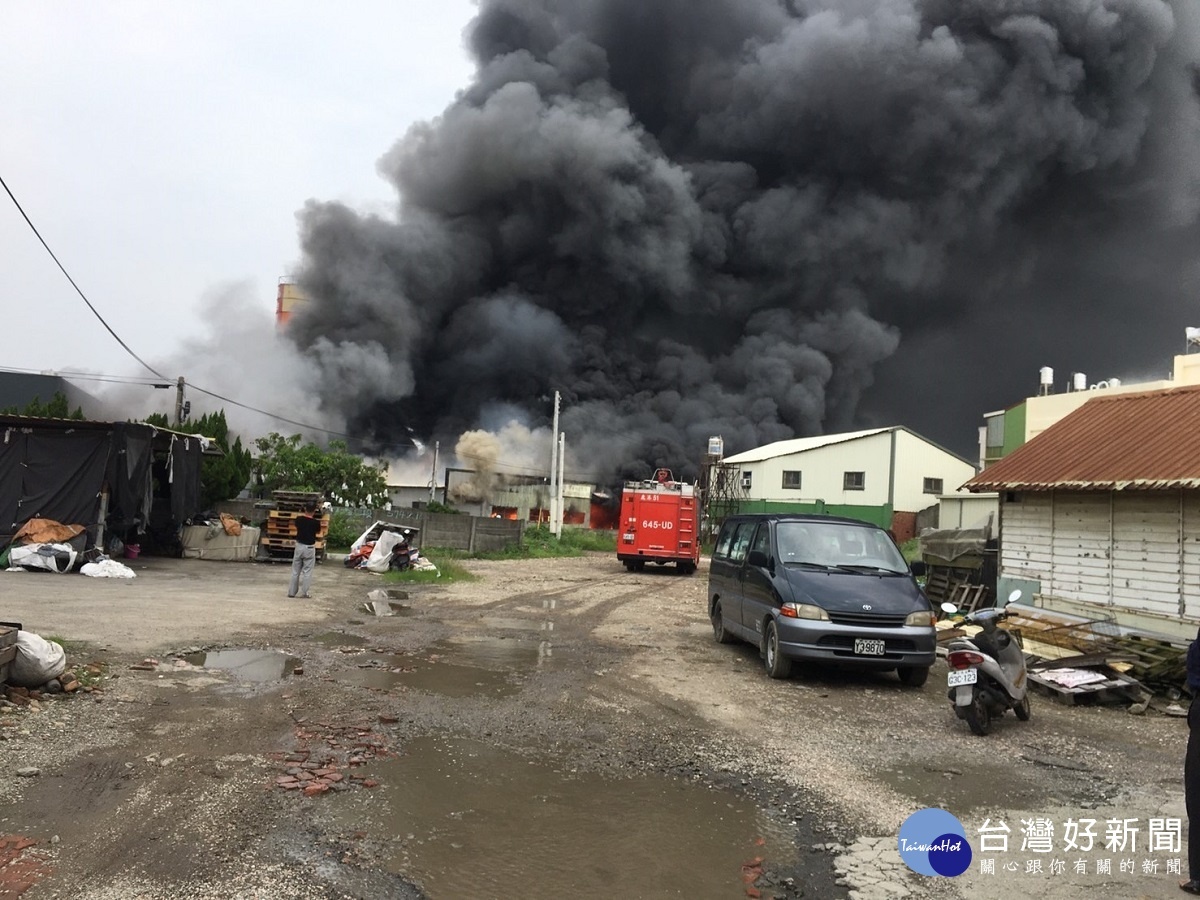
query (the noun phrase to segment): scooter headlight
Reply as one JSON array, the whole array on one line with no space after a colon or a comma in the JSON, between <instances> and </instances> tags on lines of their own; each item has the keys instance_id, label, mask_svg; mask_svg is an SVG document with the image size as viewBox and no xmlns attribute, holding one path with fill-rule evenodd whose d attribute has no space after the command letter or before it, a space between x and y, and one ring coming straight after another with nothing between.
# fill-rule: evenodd
<instances>
[{"instance_id":1,"label":"scooter headlight","mask_svg":"<svg viewBox=\"0 0 1200 900\"><path fill-rule=\"evenodd\" d=\"M925 626L932 627L935 623L935 616L933 612L926 610L921 610L909 614L905 620L905 626Z\"/></svg>"}]
</instances>

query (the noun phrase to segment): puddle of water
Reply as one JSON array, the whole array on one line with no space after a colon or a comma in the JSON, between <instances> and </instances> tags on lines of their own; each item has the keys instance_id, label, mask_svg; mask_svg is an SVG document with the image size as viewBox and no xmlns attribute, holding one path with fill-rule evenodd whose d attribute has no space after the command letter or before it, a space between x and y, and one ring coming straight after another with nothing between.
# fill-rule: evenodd
<instances>
[{"instance_id":1,"label":"puddle of water","mask_svg":"<svg viewBox=\"0 0 1200 900\"><path fill-rule=\"evenodd\" d=\"M518 618L495 616L485 616L480 619L481 624L494 628L531 631L539 631L542 627L542 623L532 620Z\"/></svg>"},{"instance_id":2,"label":"puddle of water","mask_svg":"<svg viewBox=\"0 0 1200 900\"><path fill-rule=\"evenodd\" d=\"M876 770L875 777L898 792L928 806L937 806L962 814L978 808L993 808L1000 806L1015 808L1034 808L1048 800L1078 802L1083 799L1094 801L1102 799L1103 794L1091 774L1058 769L1059 779L1052 784L1041 778L1030 778L1025 783L996 777L994 764L976 765L955 758L944 763L911 761L899 768Z\"/></svg>"},{"instance_id":3,"label":"puddle of water","mask_svg":"<svg viewBox=\"0 0 1200 900\"><path fill-rule=\"evenodd\" d=\"M538 642L509 637L502 638L488 637L478 637L439 642L432 646L431 653L452 656L469 664L485 666L503 666L515 669L526 669L536 666L538 658Z\"/></svg>"},{"instance_id":4,"label":"puddle of water","mask_svg":"<svg viewBox=\"0 0 1200 900\"><path fill-rule=\"evenodd\" d=\"M373 839L393 842L383 863L391 872L419 881L430 899L463 897L586 898L641 897L746 897L741 868L761 856L770 865L794 865L796 852L785 828L748 802L724 792L659 777L608 780L598 775L560 773L478 741L424 737L411 742L403 756L372 764L370 777L381 783L372 791L340 794L329 808L338 826L349 831L366 831Z\"/></svg>"},{"instance_id":5,"label":"puddle of water","mask_svg":"<svg viewBox=\"0 0 1200 900\"><path fill-rule=\"evenodd\" d=\"M375 655L361 661L359 667L342 675L340 679L362 687L379 690L390 690L400 687L457 698L485 696L490 698L512 696L522 689L514 674L527 672L548 661L540 651L538 642L498 638L483 638L437 643L422 655Z\"/></svg>"},{"instance_id":6,"label":"puddle of water","mask_svg":"<svg viewBox=\"0 0 1200 900\"><path fill-rule=\"evenodd\" d=\"M349 634L341 632L326 632L312 637L311 639L317 643L327 646L337 647L344 646L360 646L366 643L366 639L362 636Z\"/></svg>"},{"instance_id":7,"label":"puddle of water","mask_svg":"<svg viewBox=\"0 0 1200 900\"><path fill-rule=\"evenodd\" d=\"M231 649L190 654L183 658L190 664L210 669L227 670L242 680L261 682L281 679L293 672L303 662L298 658L289 656L279 651L246 649Z\"/></svg>"}]
</instances>

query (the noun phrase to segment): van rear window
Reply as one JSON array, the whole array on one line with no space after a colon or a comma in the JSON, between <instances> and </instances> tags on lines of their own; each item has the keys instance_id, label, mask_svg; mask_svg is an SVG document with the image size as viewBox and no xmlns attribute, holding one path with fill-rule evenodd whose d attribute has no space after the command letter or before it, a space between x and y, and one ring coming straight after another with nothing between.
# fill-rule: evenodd
<instances>
[{"instance_id":1,"label":"van rear window","mask_svg":"<svg viewBox=\"0 0 1200 900\"><path fill-rule=\"evenodd\" d=\"M756 526L754 521L740 523L737 528L730 554L731 561L739 563L743 561L747 555Z\"/></svg>"},{"instance_id":2,"label":"van rear window","mask_svg":"<svg viewBox=\"0 0 1200 900\"><path fill-rule=\"evenodd\" d=\"M736 527L735 523L729 522L724 525L720 533L717 544L713 553L713 557L723 559L728 557Z\"/></svg>"}]
</instances>

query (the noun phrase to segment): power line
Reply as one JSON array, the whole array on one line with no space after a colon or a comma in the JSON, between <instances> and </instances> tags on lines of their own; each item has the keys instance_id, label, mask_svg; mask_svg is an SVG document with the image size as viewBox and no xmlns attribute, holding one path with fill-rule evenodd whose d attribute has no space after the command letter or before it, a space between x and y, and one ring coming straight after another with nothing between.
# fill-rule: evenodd
<instances>
[{"instance_id":1,"label":"power line","mask_svg":"<svg viewBox=\"0 0 1200 900\"><path fill-rule=\"evenodd\" d=\"M208 390L191 383L186 383L186 386L207 395L250 411L255 412L281 422L339 437L343 437L353 440L363 440L358 436L344 433L300 422L256 408Z\"/></svg>"},{"instance_id":2,"label":"power line","mask_svg":"<svg viewBox=\"0 0 1200 900\"><path fill-rule=\"evenodd\" d=\"M144 384L159 388L171 387L171 380L144 361L125 343L100 314L79 287L40 233L4 180L0 175L0 184L31 230L76 292L103 326L125 351L146 369L167 384L131 379L124 380L119 376L95 376L76 373L67 373L69 377L85 380L127 384ZM308 430L356 441L363 440L358 436L297 421L241 402L206 389L193 383L184 382L188 387L219 400L278 421ZM498 463L497 465L523 473L528 472L536 474L537 470L530 467Z\"/></svg>"},{"instance_id":3,"label":"power line","mask_svg":"<svg viewBox=\"0 0 1200 900\"><path fill-rule=\"evenodd\" d=\"M77 293L100 322L125 351L145 368L160 379L170 381L166 376L159 372L139 357L120 337L104 319L79 287L45 240L1 176L0 183L31 230ZM358 437L286 418L223 396L207 390L192 383L193 389L239 407L264 415L272 419L306 429L352 440L361 440ZM105 378L97 377L93 379L104 382ZM83 378L88 376L73 376Z\"/></svg>"},{"instance_id":4,"label":"power line","mask_svg":"<svg viewBox=\"0 0 1200 900\"><path fill-rule=\"evenodd\" d=\"M34 234L72 286L91 311L105 328L127 353L149 371L160 378L167 378L143 360L126 344L108 324L88 299L67 271L24 210L1 176L0 183Z\"/></svg>"}]
</instances>

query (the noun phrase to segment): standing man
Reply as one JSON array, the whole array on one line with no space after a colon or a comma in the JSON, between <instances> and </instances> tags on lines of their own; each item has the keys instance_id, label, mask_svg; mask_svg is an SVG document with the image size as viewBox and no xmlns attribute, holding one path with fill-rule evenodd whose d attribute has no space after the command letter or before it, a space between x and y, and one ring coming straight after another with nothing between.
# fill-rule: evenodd
<instances>
[{"instance_id":1,"label":"standing man","mask_svg":"<svg viewBox=\"0 0 1200 900\"><path fill-rule=\"evenodd\" d=\"M287 597L294 598L300 592L305 599L310 597L309 591L316 558L315 544L320 528L321 513L319 505L315 504L295 520L296 535L291 575Z\"/></svg>"},{"instance_id":2,"label":"standing man","mask_svg":"<svg viewBox=\"0 0 1200 900\"><path fill-rule=\"evenodd\" d=\"M1189 647L1186 659L1187 685L1193 698L1190 704L1187 718L1189 729L1184 765L1185 803L1188 820L1188 849L1189 879L1178 886L1186 893L1200 896L1200 630L1196 639Z\"/></svg>"}]
</instances>

